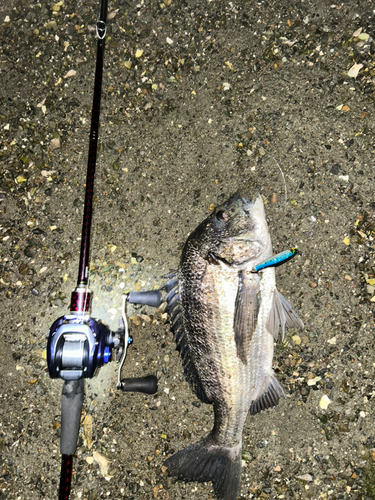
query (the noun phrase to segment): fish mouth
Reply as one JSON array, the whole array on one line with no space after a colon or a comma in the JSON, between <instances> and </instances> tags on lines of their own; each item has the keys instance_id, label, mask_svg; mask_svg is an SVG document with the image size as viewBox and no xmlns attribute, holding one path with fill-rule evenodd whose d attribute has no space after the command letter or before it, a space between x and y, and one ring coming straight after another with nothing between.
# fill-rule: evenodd
<instances>
[{"instance_id":1,"label":"fish mouth","mask_svg":"<svg viewBox=\"0 0 375 500\"><path fill-rule=\"evenodd\" d=\"M260 193L256 192L253 197L250 197L247 193L243 193L239 192L240 193L237 193L239 198L244 206L244 210L252 208L253 206L260 197Z\"/></svg>"},{"instance_id":2,"label":"fish mouth","mask_svg":"<svg viewBox=\"0 0 375 500\"><path fill-rule=\"evenodd\" d=\"M226 203L226 205L230 205L234 202L240 201L242 204L244 212L245 211L250 211L260 196L260 194L259 193L255 193L254 197L250 197L247 193L237 192L229 198L229 199Z\"/></svg>"},{"instance_id":3,"label":"fish mouth","mask_svg":"<svg viewBox=\"0 0 375 500\"><path fill-rule=\"evenodd\" d=\"M249 209L253 206L255 202L258 197L258 195L257 195L252 199L251 199L247 196L241 196L240 194L240 198L245 208Z\"/></svg>"}]
</instances>

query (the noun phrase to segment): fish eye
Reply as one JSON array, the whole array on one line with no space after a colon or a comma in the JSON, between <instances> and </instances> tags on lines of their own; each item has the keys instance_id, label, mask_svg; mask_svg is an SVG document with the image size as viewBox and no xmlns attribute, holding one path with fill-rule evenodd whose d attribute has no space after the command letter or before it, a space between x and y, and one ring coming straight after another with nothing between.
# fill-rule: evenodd
<instances>
[{"instance_id":1,"label":"fish eye","mask_svg":"<svg viewBox=\"0 0 375 500\"><path fill-rule=\"evenodd\" d=\"M220 222L224 222L223 223L228 221L230 217L228 213L224 210L220 210L216 213L216 217Z\"/></svg>"}]
</instances>

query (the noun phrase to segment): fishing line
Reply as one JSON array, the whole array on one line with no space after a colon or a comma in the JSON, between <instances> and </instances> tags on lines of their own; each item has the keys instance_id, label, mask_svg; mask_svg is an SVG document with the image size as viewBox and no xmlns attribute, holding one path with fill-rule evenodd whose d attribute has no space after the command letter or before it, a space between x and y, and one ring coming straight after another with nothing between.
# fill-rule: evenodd
<instances>
[{"instance_id":1,"label":"fishing line","mask_svg":"<svg viewBox=\"0 0 375 500\"><path fill-rule=\"evenodd\" d=\"M120 388L122 386L121 377L121 371L125 361L127 352L127 348L129 343L129 332L127 319L126 314L126 303L128 299L128 294L124 294L123 296L122 303L122 309L121 311L124 330L124 342L123 351L120 362L118 370L117 388Z\"/></svg>"},{"instance_id":2,"label":"fishing line","mask_svg":"<svg viewBox=\"0 0 375 500\"><path fill-rule=\"evenodd\" d=\"M284 185L285 203L286 205L287 203L287 186L284 173L281 167L277 161L274 156L273 156L262 146L264 151L266 152L275 163L279 170L281 174L283 181Z\"/></svg>"},{"instance_id":3,"label":"fishing line","mask_svg":"<svg viewBox=\"0 0 375 500\"><path fill-rule=\"evenodd\" d=\"M90 259L88 265L88 273L86 287L86 291L84 303L84 310L86 310L88 297L89 297L90 287L90 271L92 262L92 258L90 253ZM92 248L94 248L97 231L97 223L95 223L93 231L92 244Z\"/></svg>"}]
</instances>

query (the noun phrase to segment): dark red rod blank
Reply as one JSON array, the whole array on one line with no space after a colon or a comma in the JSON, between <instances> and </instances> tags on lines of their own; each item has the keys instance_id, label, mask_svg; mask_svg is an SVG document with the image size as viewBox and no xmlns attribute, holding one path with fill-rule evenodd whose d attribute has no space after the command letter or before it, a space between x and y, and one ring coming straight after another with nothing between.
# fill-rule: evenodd
<instances>
[{"instance_id":1,"label":"dark red rod blank","mask_svg":"<svg viewBox=\"0 0 375 500\"><path fill-rule=\"evenodd\" d=\"M99 35L97 47L97 54L94 91L92 111L90 136L86 185L86 189L84 210L82 232L78 279L77 286L87 285L89 272L90 256L90 241L92 213L94 186L99 124L100 108L103 66L103 60L105 44L105 32L98 31ZM108 0L102 0L100 21L106 24Z\"/></svg>"},{"instance_id":2,"label":"dark red rod blank","mask_svg":"<svg viewBox=\"0 0 375 500\"><path fill-rule=\"evenodd\" d=\"M90 244L94 183L99 125L101 93L105 42L108 0L102 0L100 18L97 24L97 33L98 39L93 102L92 111L86 184L86 188L82 231L77 290L88 284L90 256ZM59 494L59 500L69 500L70 496L72 473L73 459L73 455L62 454ZM88 304L85 297L85 305L81 304L83 299L82 294L74 291L72 295L72 303L71 310L75 310L83 311L88 309Z\"/></svg>"},{"instance_id":3,"label":"dark red rod blank","mask_svg":"<svg viewBox=\"0 0 375 500\"><path fill-rule=\"evenodd\" d=\"M73 462L73 455L66 455L62 454L61 471L60 479L59 496L59 500L69 500L71 487L72 470Z\"/></svg>"}]
</instances>

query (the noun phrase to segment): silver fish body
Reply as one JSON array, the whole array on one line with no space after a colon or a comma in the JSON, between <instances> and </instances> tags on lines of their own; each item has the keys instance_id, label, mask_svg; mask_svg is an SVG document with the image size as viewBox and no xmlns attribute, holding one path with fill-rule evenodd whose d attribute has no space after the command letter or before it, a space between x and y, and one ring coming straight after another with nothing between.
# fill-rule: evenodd
<instances>
[{"instance_id":1,"label":"silver fish body","mask_svg":"<svg viewBox=\"0 0 375 500\"><path fill-rule=\"evenodd\" d=\"M286 327L303 328L303 324L284 297L276 290L275 269L270 267L256 273L252 272L254 267L272 255L272 246L261 196L250 200L235 194L197 227L187 240L183 250L177 277L169 286L168 306L172 327L183 362L185 374L199 398L204 402L213 404L215 419L214 427L208 437L168 458L166 464L169 473L187 481L212 481L218 500L232 500L237 499L240 489L242 430L248 413L254 414L277 404L283 391L272 369L274 342L281 327L283 336Z\"/></svg>"}]
</instances>

